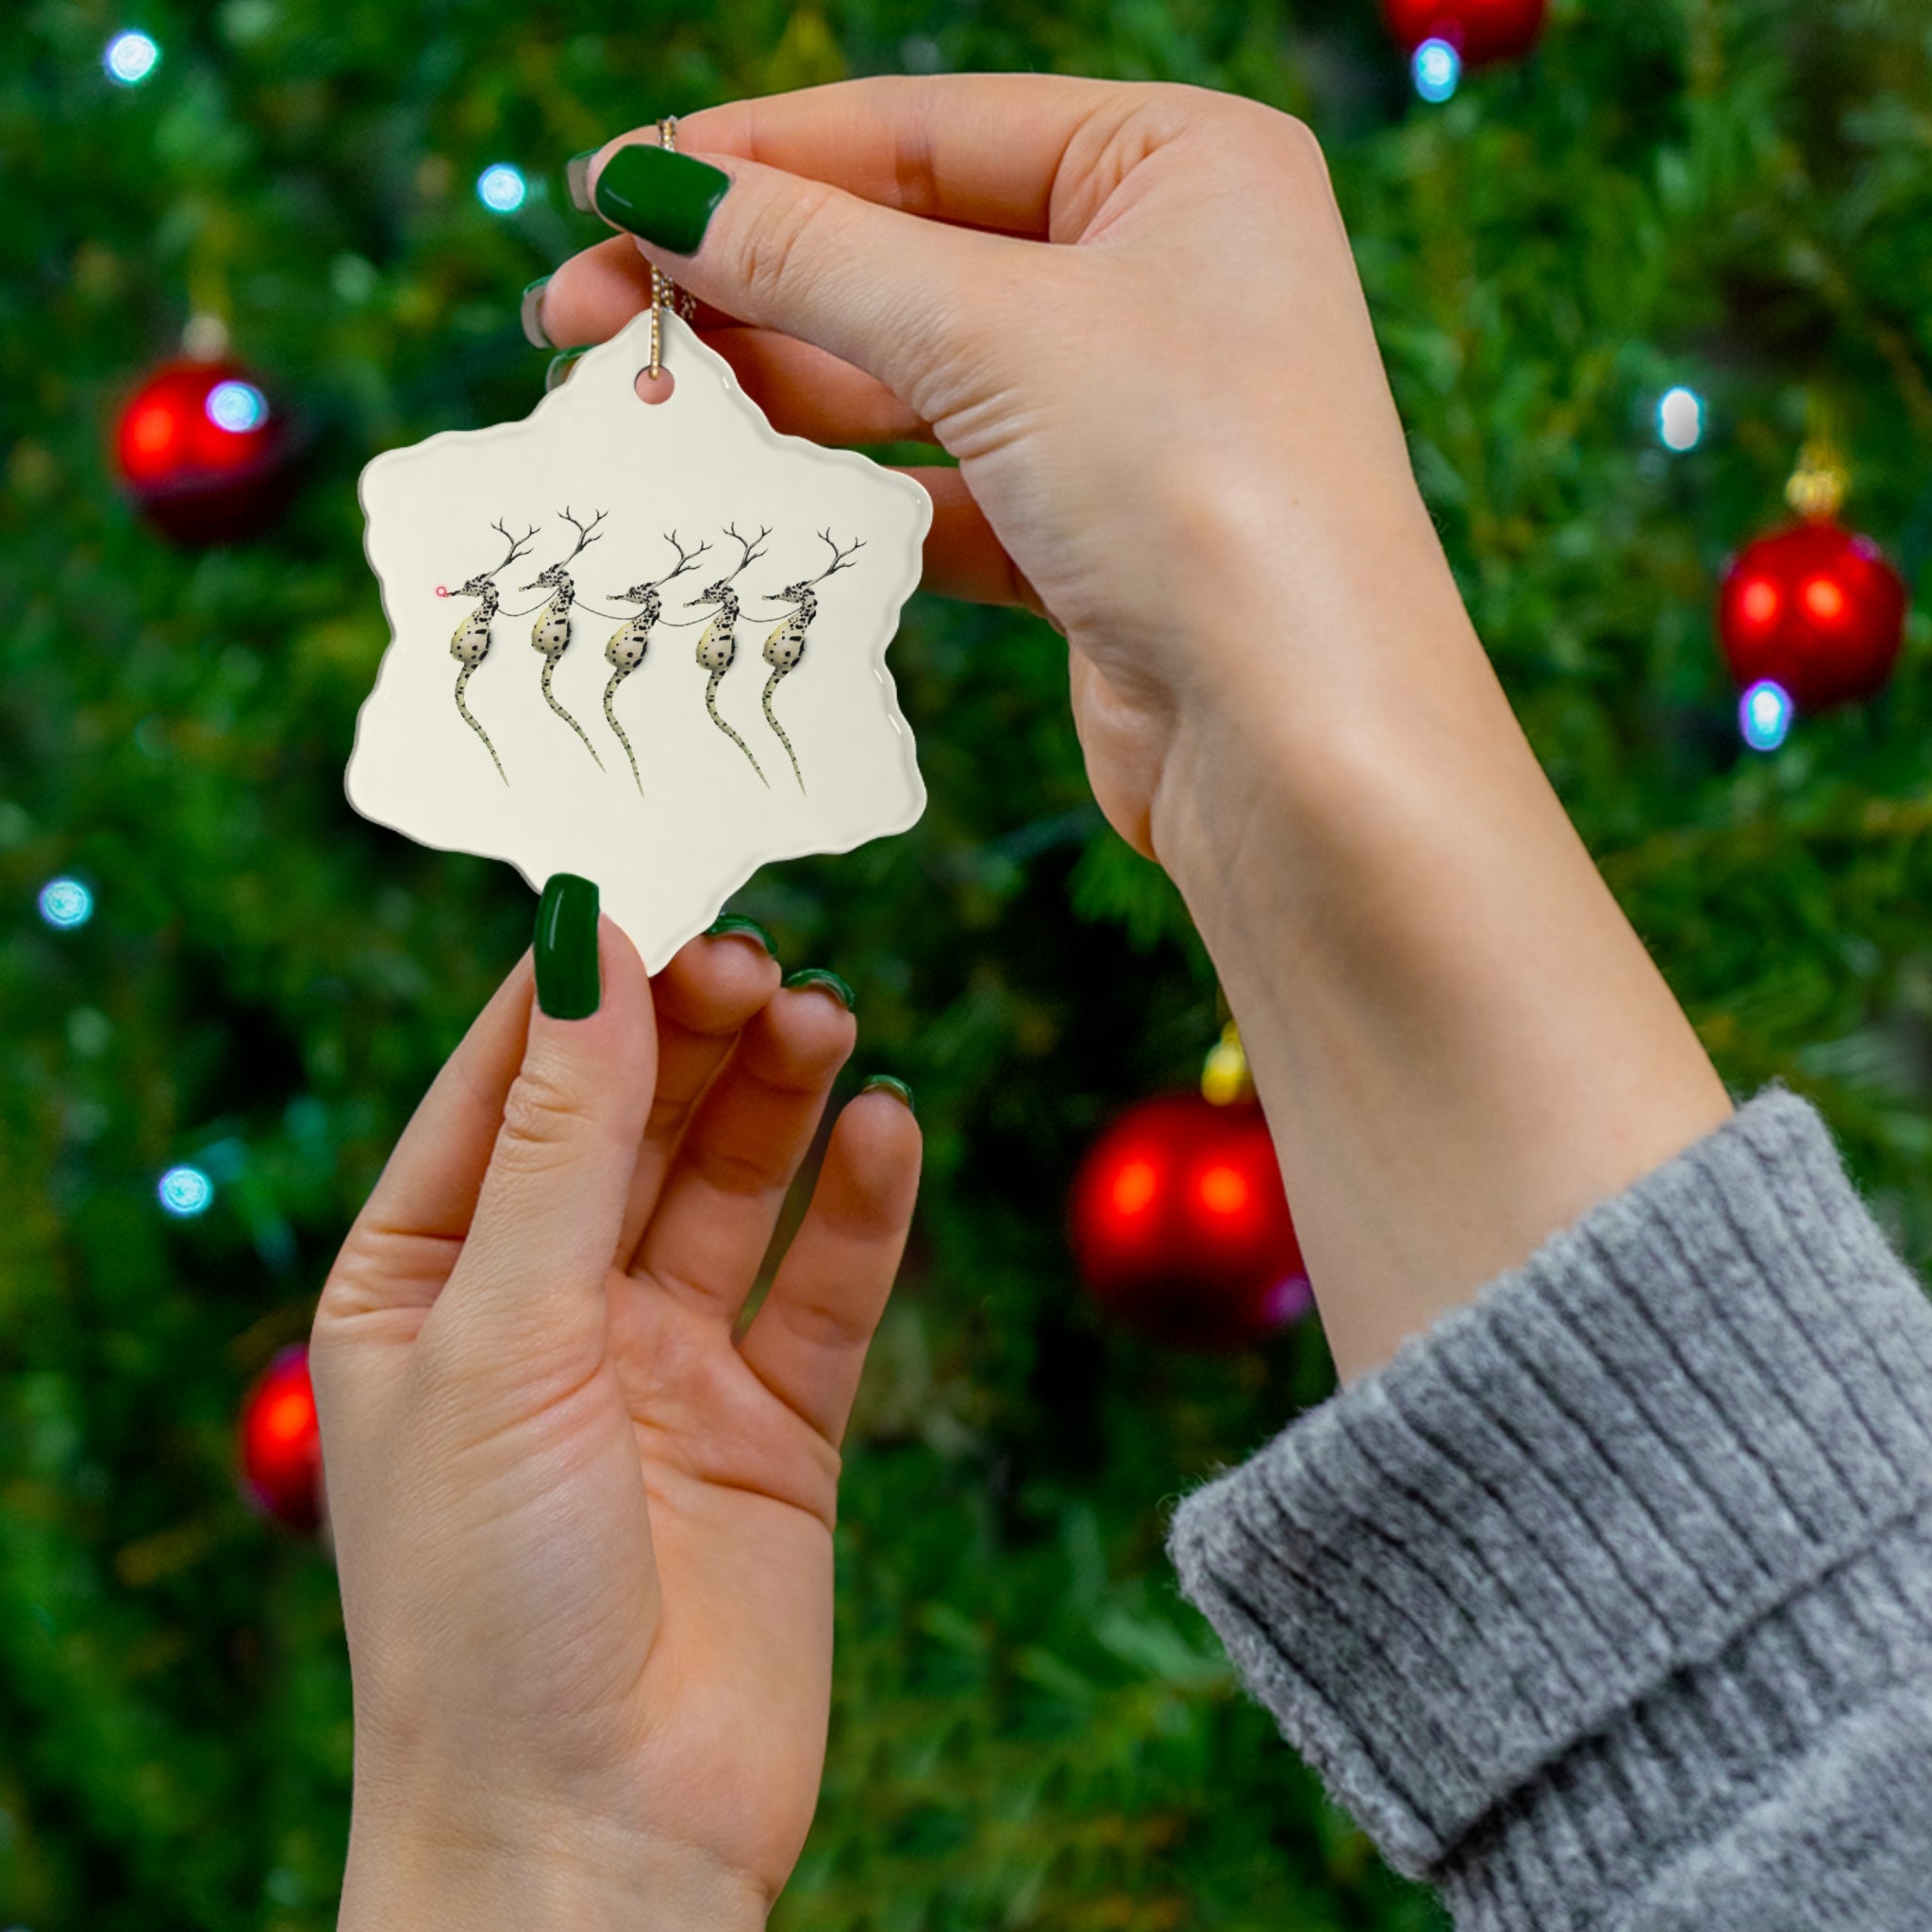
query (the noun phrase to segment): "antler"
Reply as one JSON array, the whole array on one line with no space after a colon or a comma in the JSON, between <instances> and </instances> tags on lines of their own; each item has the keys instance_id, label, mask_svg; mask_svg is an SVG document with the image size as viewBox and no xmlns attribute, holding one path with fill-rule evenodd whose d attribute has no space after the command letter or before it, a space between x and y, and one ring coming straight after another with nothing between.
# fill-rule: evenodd
<instances>
[{"instance_id":1,"label":"antler","mask_svg":"<svg viewBox=\"0 0 1932 1932\"><path fill-rule=\"evenodd\" d=\"M764 553L758 547L772 533L769 527L761 527L757 537L748 541L735 530L735 525L727 525L724 534L742 548L744 554L740 565L724 580L729 582Z\"/></svg>"},{"instance_id":2,"label":"antler","mask_svg":"<svg viewBox=\"0 0 1932 1932\"><path fill-rule=\"evenodd\" d=\"M841 569L850 567L850 560L858 548L864 547L864 540L856 540L852 545L842 551L827 529L816 534L832 549L834 560L828 569L816 577L807 580L813 584L821 582Z\"/></svg>"},{"instance_id":3,"label":"antler","mask_svg":"<svg viewBox=\"0 0 1932 1932\"><path fill-rule=\"evenodd\" d=\"M500 564L482 575L493 577L523 555L537 533L538 526L534 525L521 538L514 537L502 519L491 524L492 528L504 536L511 547Z\"/></svg>"},{"instance_id":4,"label":"antler","mask_svg":"<svg viewBox=\"0 0 1932 1932\"><path fill-rule=\"evenodd\" d=\"M566 506L561 513L563 520L570 523L579 533L577 543L568 557L561 561L567 563L573 560L591 543L601 539L592 534L608 513L600 510L594 513L591 522L587 525L576 519Z\"/></svg>"},{"instance_id":5,"label":"antler","mask_svg":"<svg viewBox=\"0 0 1932 1932\"><path fill-rule=\"evenodd\" d=\"M655 587L662 587L694 566L697 558L709 548L708 542L701 542L694 551L687 553L678 541L674 531L667 533L666 540L677 553L678 562L675 568L664 577L654 581Z\"/></svg>"}]
</instances>

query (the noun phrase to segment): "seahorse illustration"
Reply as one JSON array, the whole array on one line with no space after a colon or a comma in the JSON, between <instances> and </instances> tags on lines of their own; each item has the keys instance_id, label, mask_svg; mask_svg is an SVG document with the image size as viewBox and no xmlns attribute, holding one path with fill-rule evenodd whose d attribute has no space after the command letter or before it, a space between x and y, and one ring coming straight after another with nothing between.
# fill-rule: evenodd
<instances>
[{"instance_id":1,"label":"seahorse illustration","mask_svg":"<svg viewBox=\"0 0 1932 1932\"><path fill-rule=\"evenodd\" d=\"M632 746L613 708L612 699L619 684L641 665L647 651L650 632L661 618L661 589L694 566L697 558L710 546L705 542L688 554L672 530L665 539L677 554L677 566L659 579L640 583L622 592L612 593L612 600L639 605L639 612L609 638L604 655L613 670L605 690L603 703L607 720L625 749L641 797L643 791Z\"/></svg>"},{"instance_id":2,"label":"seahorse illustration","mask_svg":"<svg viewBox=\"0 0 1932 1932\"><path fill-rule=\"evenodd\" d=\"M499 608L500 591L493 579L503 570L525 554L538 528L533 525L522 539L514 537L501 519L491 526L504 536L510 547L503 559L491 570L475 575L451 591L439 587L438 595L475 596L479 602L452 636L450 652L461 666L455 687L455 705L459 715L484 744L506 785L508 776L489 735L465 704L465 693L469 679L489 654L493 621Z\"/></svg>"},{"instance_id":3,"label":"seahorse illustration","mask_svg":"<svg viewBox=\"0 0 1932 1932\"><path fill-rule=\"evenodd\" d=\"M549 588L553 593L541 609L531 634L532 646L545 658L540 685L549 708L569 725L602 770L602 761L579 724L556 697L551 686L554 671L572 640L572 608L576 600L574 582L567 569L590 543L601 540L592 534L607 513L598 510L588 525L575 518L567 508L560 513L578 532L577 543L568 557L543 570L537 578L522 589Z\"/></svg>"},{"instance_id":4,"label":"seahorse illustration","mask_svg":"<svg viewBox=\"0 0 1932 1932\"><path fill-rule=\"evenodd\" d=\"M841 550L827 529L817 534L831 549L834 560L819 576L789 584L773 598L794 606L782 624L769 635L762 649L763 659L772 669L763 690L763 711L769 725L785 748L802 794L806 791L794 749L773 707L773 695L779 682L798 665L804 654L808 630L818 611L818 600L813 588L850 564L851 558L863 543L863 539Z\"/></svg>"},{"instance_id":5,"label":"seahorse illustration","mask_svg":"<svg viewBox=\"0 0 1932 1932\"><path fill-rule=\"evenodd\" d=\"M717 688L736 658L736 625L740 611L740 599L731 582L763 552L757 547L771 532L764 527L749 542L727 525L725 535L741 547L742 560L732 573L710 585L685 608L717 605L719 613L707 626L697 642L696 660L710 673L706 692L706 706L714 725L739 747L763 783L768 783L754 755L737 731L719 715L715 701Z\"/></svg>"}]
</instances>

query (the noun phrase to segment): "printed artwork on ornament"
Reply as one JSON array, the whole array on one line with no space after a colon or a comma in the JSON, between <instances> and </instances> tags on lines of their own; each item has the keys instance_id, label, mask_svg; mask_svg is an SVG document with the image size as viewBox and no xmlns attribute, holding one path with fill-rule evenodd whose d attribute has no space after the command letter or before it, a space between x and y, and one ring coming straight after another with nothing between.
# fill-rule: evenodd
<instances>
[{"instance_id":1,"label":"printed artwork on ornament","mask_svg":"<svg viewBox=\"0 0 1932 1932\"><path fill-rule=\"evenodd\" d=\"M837 852L911 824L924 808L924 787L884 657L917 577L931 501L924 491L852 452L833 451L774 431L722 360L677 317L662 320L674 393L658 405L639 401L632 382L648 357L648 315L583 358L525 422L443 435L376 458L362 474L367 544L392 636L358 720L346 790L358 812L432 846L507 858L536 887L558 870L588 875L655 972L759 864L802 854ZM500 644L500 626L527 620L540 668L533 679ZM696 632L691 658L664 648L673 630ZM743 628L760 652L741 665ZM471 601L452 633L450 600ZM583 644L604 635L601 663Z\"/></svg>"}]
</instances>

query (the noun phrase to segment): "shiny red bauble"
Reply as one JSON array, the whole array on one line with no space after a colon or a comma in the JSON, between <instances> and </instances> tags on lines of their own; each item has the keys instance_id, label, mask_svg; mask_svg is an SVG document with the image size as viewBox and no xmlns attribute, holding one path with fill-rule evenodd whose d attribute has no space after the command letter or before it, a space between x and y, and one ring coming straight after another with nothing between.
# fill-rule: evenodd
<instances>
[{"instance_id":1,"label":"shiny red bauble","mask_svg":"<svg viewBox=\"0 0 1932 1932\"><path fill-rule=\"evenodd\" d=\"M245 368L226 360L181 360L166 364L148 378L125 406L114 429L114 458L119 476L147 521L175 541L195 545L241 540L262 533L286 506L292 481L292 450L289 425L259 382Z\"/></svg>"},{"instance_id":2,"label":"shiny red bauble","mask_svg":"<svg viewBox=\"0 0 1932 1932\"><path fill-rule=\"evenodd\" d=\"M1781 687L1801 712L1875 695L1887 683L1902 644L1907 599L1905 583L1874 542L1826 519L1804 522L1750 542L1730 564L1719 591L1718 628L1724 658L1740 690L1769 679Z\"/></svg>"},{"instance_id":3,"label":"shiny red bauble","mask_svg":"<svg viewBox=\"0 0 1932 1932\"><path fill-rule=\"evenodd\" d=\"M1523 57L1535 45L1545 22L1548 0L1385 0L1385 13L1390 28L1405 51L1411 53L1428 40L1441 39L1456 49L1465 68Z\"/></svg>"},{"instance_id":4,"label":"shiny red bauble","mask_svg":"<svg viewBox=\"0 0 1932 1932\"><path fill-rule=\"evenodd\" d=\"M240 1424L240 1464L243 1494L259 1508L292 1529L308 1532L320 1526L322 1459L320 1435L305 1345L296 1345L280 1351L244 1398Z\"/></svg>"},{"instance_id":5,"label":"shiny red bauble","mask_svg":"<svg viewBox=\"0 0 1932 1932\"><path fill-rule=\"evenodd\" d=\"M1251 1102L1219 1107L1190 1093L1142 1101L1115 1122L1090 1150L1075 1178L1071 1204L1072 1239L1078 1269L1086 1287L1115 1320L1151 1340L1183 1347L1230 1350L1257 1343L1308 1309L1311 1297L1273 1143L1259 1107Z\"/></svg>"}]
</instances>

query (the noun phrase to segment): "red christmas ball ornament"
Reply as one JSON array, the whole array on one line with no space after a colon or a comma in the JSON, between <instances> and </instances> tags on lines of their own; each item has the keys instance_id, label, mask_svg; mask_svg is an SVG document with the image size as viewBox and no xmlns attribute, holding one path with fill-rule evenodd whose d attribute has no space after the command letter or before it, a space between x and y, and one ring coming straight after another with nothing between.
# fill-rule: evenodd
<instances>
[{"instance_id":1,"label":"red christmas ball ornament","mask_svg":"<svg viewBox=\"0 0 1932 1932\"><path fill-rule=\"evenodd\" d=\"M310 1533L320 1526L322 1460L319 1426L308 1370L307 1347L300 1344L279 1351L244 1398L240 1422L240 1466L244 1497L291 1529Z\"/></svg>"},{"instance_id":2,"label":"red christmas ball ornament","mask_svg":"<svg viewBox=\"0 0 1932 1932\"><path fill-rule=\"evenodd\" d=\"M1075 1178L1071 1204L1072 1239L1079 1272L1089 1291L1117 1320L1153 1340L1193 1349L1232 1349L1255 1344L1307 1310L1313 1301L1262 1109L1252 1101L1218 1106L1193 1094L1173 1094L1141 1102L1114 1123L1091 1149Z\"/></svg>"},{"instance_id":3,"label":"red christmas ball ornament","mask_svg":"<svg viewBox=\"0 0 1932 1932\"><path fill-rule=\"evenodd\" d=\"M1385 13L1391 30L1405 52L1412 54L1426 42L1440 39L1455 49L1464 69L1519 58L1529 52L1541 35L1547 15L1547 0L1384 0Z\"/></svg>"},{"instance_id":4,"label":"red christmas ball ornament","mask_svg":"<svg viewBox=\"0 0 1932 1932\"><path fill-rule=\"evenodd\" d=\"M251 373L230 360L182 359L166 364L147 379L125 405L115 426L114 458L120 478L146 519L165 535L184 544L200 545L258 536L285 508L292 483L292 439L281 412Z\"/></svg>"},{"instance_id":5,"label":"red christmas ball ornament","mask_svg":"<svg viewBox=\"0 0 1932 1932\"><path fill-rule=\"evenodd\" d=\"M1801 712L1872 697L1886 685L1902 645L1907 599L1906 584L1871 539L1847 530L1829 518L1812 518L1758 539L1738 553L1721 582L1717 625L1724 658L1740 691L1767 680L1779 686Z\"/></svg>"}]
</instances>

